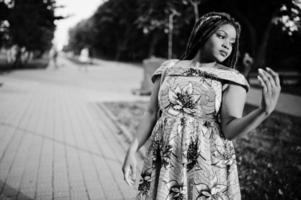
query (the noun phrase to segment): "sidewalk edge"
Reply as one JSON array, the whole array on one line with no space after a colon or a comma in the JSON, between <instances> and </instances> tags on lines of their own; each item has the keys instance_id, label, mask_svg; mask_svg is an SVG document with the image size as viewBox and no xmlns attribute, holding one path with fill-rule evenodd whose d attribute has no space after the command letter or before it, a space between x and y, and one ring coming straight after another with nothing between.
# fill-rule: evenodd
<instances>
[{"instance_id":1,"label":"sidewalk edge","mask_svg":"<svg viewBox=\"0 0 301 200\"><path fill-rule=\"evenodd\" d=\"M98 103L97 105L101 108L111 121L113 121L115 126L117 127L126 139L128 143L131 143L133 139L133 136L126 126L125 126L118 121L118 120L110 110L102 103ZM146 154L146 150L144 146L142 146L138 152L139 156L143 159L144 159Z\"/></svg>"}]
</instances>

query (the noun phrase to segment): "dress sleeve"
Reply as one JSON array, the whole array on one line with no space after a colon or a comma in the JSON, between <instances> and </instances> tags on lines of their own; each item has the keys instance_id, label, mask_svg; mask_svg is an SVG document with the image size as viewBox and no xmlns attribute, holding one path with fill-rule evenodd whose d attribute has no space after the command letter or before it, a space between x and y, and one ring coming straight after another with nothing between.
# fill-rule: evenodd
<instances>
[{"instance_id":1,"label":"dress sleeve","mask_svg":"<svg viewBox=\"0 0 301 200\"><path fill-rule=\"evenodd\" d=\"M174 65L178 60L176 59L169 59L171 60L164 61L154 72L151 77L152 84L153 83L154 83L157 77L161 76L162 73L168 68Z\"/></svg>"}]
</instances>

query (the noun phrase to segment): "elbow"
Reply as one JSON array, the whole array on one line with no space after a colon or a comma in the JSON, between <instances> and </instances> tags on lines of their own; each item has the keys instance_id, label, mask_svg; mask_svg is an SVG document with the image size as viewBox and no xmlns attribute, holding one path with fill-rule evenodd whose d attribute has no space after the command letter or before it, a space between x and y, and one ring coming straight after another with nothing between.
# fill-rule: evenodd
<instances>
[{"instance_id":1,"label":"elbow","mask_svg":"<svg viewBox=\"0 0 301 200\"><path fill-rule=\"evenodd\" d=\"M236 119L238 118L232 117L227 120L224 120L224 123L222 123L222 132L224 136L227 140L233 140L237 134L235 134L236 130L234 129L233 124L232 122Z\"/></svg>"},{"instance_id":2,"label":"elbow","mask_svg":"<svg viewBox=\"0 0 301 200\"><path fill-rule=\"evenodd\" d=\"M227 129L223 129L223 134L226 139L231 141L232 140L241 135L244 135L248 133L249 131L250 133L250 130L242 129L244 128L234 127L236 128L231 127Z\"/></svg>"},{"instance_id":3,"label":"elbow","mask_svg":"<svg viewBox=\"0 0 301 200\"><path fill-rule=\"evenodd\" d=\"M230 133L226 131L224 131L223 134L226 139L232 141L235 137Z\"/></svg>"},{"instance_id":4,"label":"elbow","mask_svg":"<svg viewBox=\"0 0 301 200\"><path fill-rule=\"evenodd\" d=\"M157 120L157 113L158 111L154 109L150 108L152 109L147 109L146 114L148 118L151 122L153 122Z\"/></svg>"}]
</instances>

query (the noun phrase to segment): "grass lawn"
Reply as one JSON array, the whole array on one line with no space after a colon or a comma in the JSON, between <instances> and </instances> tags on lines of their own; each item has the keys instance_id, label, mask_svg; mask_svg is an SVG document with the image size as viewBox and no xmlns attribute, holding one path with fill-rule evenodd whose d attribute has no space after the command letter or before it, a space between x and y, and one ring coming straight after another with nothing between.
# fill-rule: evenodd
<instances>
[{"instance_id":1,"label":"grass lawn","mask_svg":"<svg viewBox=\"0 0 301 200\"><path fill-rule=\"evenodd\" d=\"M242 199L247 200L266 200L270 199L275 200L294 200L301 199L301 140L300 132L301 128L301 119L283 114L275 112L255 130L234 140L236 151L241 189L242 195ZM105 105L116 117L120 123L126 126L134 136L148 102L138 101L136 102L123 102L105 103ZM254 108L248 105L245 107L245 113L249 112Z\"/></svg>"}]
</instances>

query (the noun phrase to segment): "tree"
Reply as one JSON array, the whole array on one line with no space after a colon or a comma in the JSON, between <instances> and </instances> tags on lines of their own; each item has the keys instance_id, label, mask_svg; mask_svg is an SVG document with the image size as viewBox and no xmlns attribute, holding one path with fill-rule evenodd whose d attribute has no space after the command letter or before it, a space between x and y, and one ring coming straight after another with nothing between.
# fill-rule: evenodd
<instances>
[{"instance_id":1,"label":"tree","mask_svg":"<svg viewBox=\"0 0 301 200\"><path fill-rule=\"evenodd\" d=\"M181 19L183 20L178 20L177 16L178 17L182 15L187 9L187 7L181 1L175 0L162 1L158 0L153 1L145 0L140 3L139 11L139 16L137 20L138 28L142 29L144 34L151 36L150 44L149 53L148 52L149 57L155 54L155 48L158 42L163 36L164 32L168 34L168 57L171 58L172 56L172 48L173 36L174 32L179 30L183 23L187 23L186 17Z\"/></svg>"},{"instance_id":2,"label":"tree","mask_svg":"<svg viewBox=\"0 0 301 200\"><path fill-rule=\"evenodd\" d=\"M241 59L246 52L254 58L253 68L264 65L257 62L272 64L279 61L279 56L274 56L275 60L270 60L271 52L276 52L271 47L275 45L270 41L284 36L280 27L281 23L275 24L273 18L278 17L282 18L279 12L280 7L284 4L288 5L292 0L275 0L271 1L251 0L242 1L236 0L169 0L165 1L157 0L131 0L127 3L121 0L109 0L100 6L91 18L86 21L89 25L85 25L81 33L74 34L79 31L73 30L71 35L78 35L72 44L90 45L101 56L111 59L124 60L140 60L149 57L153 55L163 57L180 57L184 52L188 37L197 18L204 13L211 11L220 11L229 13L242 24L242 31L240 44ZM292 52L296 58L298 50L293 45L293 48L279 49L277 52L284 54L287 52ZM287 34L289 41L293 40L300 41L295 33L290 36ZM172 17L174 13L178 13L180 17L176 16ZM245 76L249 73L245 70ZM178 41L173 44L172 41ZM240 67L242 62L240 58Z\"/></svg>"},{"instance_id":3,"label":"tree","mask_svg":"<svg viewBox=\"0 0 301 200\"><path fill-rule=\"evenodd\" d=\"M76 54L79 54L80 50L86 47L91 47L93 43L94 36L92 31L93 29L92 21L88 19L84 20L83 20L76 24L76 26L70 29L69 32L69 48L73 49Z\"/></svg>"},{"instance_id":4,"label":"tree","mask_svg":"<svg viewBox=\"0 0 301 200\"><path fill-rule=\"evenodd\" d=\"M94 43L93 47L97 49L100 53L106 57L110 57L116 60L120 60L123 55L127 54L127 49L130 48L129 42L131 41L135 42L136 38L139 37L139 31L137 31L135 21L137 18L137 14L136 10L138 6L138 1L136 0L122 1L124 0L112 0L106 2L99 7L94 14L89 20L93 25L91 28L94 34Z\"/></svg>"},{"instance_id":5,"label":"tree","mask_svg":"<svg viewBox=\"0 0 301 200\"><path fill-rule=\"evenodd\" d=\"M9 14L10 13L9 6L6 2L2 1L0 1L0 47L2 47L8 39L9 38L8 33L9 24L8 20Z\"/></svg>"},{"instance_id":6,"label":"tree","mask_svg":"<svg viewBox=\"0 0 301 200\"><path fill-rule=\"evenodd\" d=\"M55 0L15 0L11 1L11 5L9 9L9 14L8 18L9 26L8 31L9 37L8 46L16 45L20 48L16 48L18 49L15 65L22 65L21 58L21 53L20 53L21 47L26 49L26 51L38 51L40 56L47 50L51 48L51 42L54 36L55 26L54 21L61 18L54 15L55 4Z\"/></svg>"},{"instance_id":7,"label":"tree","mask_svg":"<svg viewBox=\"0 0 301 200\"><path fill-rule=\"evenodd\" d=\"M200 16L199 15L199 6L209 0L183 0L183 4L187 4L189 3L193 8L195 18L195 22Z\"/></svg>"}]
</instances>

